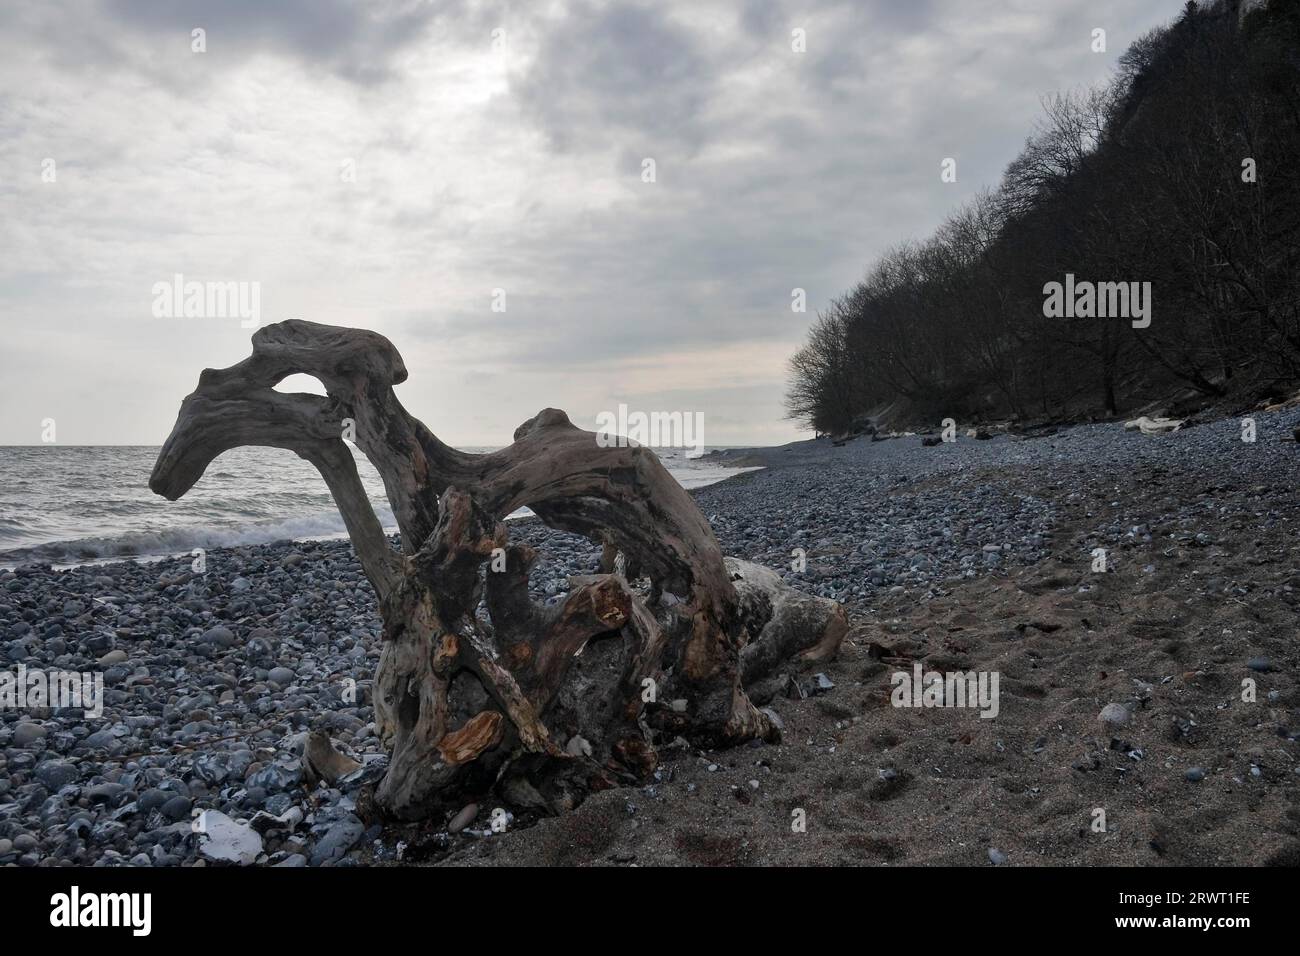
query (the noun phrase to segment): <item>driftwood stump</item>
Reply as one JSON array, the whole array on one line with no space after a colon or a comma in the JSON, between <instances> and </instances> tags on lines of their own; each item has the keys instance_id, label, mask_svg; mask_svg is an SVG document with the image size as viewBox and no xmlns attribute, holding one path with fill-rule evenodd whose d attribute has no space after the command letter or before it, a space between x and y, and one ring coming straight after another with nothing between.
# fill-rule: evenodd
<instances>
[{"instance_id":1,"label":"driftwood stump","mask_svg":"<svg viewBox=\"0 0 1300 956\"><path fill-rule=\"evenodd\" d=\"M767 569L724 557L704 516L648 448L603 446L556 409L546 409L516 429L513 445L491 454L471 455L447 446L402 407L392 388L408 376L402 359L388 339L369 331L287 320L254 333L252 356L229 368L203 370L157 460L149 487L172 501L186 493L221 452L246 444L288 448L318 468L338 505L357 555L377 595L385 642L374 683L375 723L392 756L373 802L390 817L412 820L491 790L512 806L555 812L574 806L590 791L644 778L657 764L655 743L681 736L697 746L717 746L777 735L770 720L752 704L745 690L794 657L817 660L834 655L848 627L840 605L793 590ZM504 517L527 505L549 526L584 535L603 545L602 573L571 579L568 595L549 608L532 601L527 588L535 551L509 541ZM379 471L400 530L401 552L392 548L363 490L345 432ZM278 393L273 386L295 372L318 377L329 396Z\"/></svg>"}]
</instances>

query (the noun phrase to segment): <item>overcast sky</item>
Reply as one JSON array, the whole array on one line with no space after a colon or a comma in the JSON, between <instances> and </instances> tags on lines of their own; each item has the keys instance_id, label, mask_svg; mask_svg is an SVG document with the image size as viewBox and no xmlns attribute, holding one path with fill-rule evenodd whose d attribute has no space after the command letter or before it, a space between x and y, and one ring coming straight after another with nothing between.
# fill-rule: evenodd
<instances>
[{"instance_id":1,"label":"overcast sky","mask_svg":"<svg viewBox=\"0 0 1300 956\"><path fill-rule=\"evenodd\" d=\"M161 318L152 314L156 282L259 282L262 325L292 317L376 329L397 344L412 375L398 395L442 439L461 445L501 444L540 407L558 406L586 428L606 409L703 411L708 444L771 444L800 437L782 415L788 360L818 309L855 282L887 245L928 234L951 208L998 179L1029 133L1043 94L1104 81L1130 41L1177 15L1183 0L877 0L873 2L437 3L330 0L5 0L0 22L0 444L40 443L43 419L55 419L59 444L160 444L202 367L230 365L248 355L250 330L237 317ZM957 158L957 183L939 181L943 158ZM791 289L806 289L808 312L791 312ZM1106 29L1107 53L1091 51L1093 29ZM792 51L792 30L806 31L806 53ZM193 52L193 29L205 30L206 52ZM654 159L656 182L643 182L643 159ZM493 311L493 289L505 289L505 312Z\"/></svg>"}]
</instances>

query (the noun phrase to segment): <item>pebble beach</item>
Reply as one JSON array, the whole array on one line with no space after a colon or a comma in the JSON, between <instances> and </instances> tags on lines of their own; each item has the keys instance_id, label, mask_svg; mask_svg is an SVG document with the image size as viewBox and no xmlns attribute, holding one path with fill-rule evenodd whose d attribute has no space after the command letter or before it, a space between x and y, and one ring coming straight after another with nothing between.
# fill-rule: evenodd
<instances>
[{"instance_id":1,"label":"pebble beach","mask_svg":"<svg viewBox=\"0 0 1300 956\"><path fill-rule=\"evenodd\" d=\"M355 799L385 768L368 693L381 647L374 597L346 541L291 541L208 550L201 573L189 556L58 569L35 563L0 572L0 663L10 671L102 674L102 715L35 706L0 708L0 866L356 865L361 863L702 864L1251 864L1300 860L1300 692L1295 624L1300 588L1294 411L1258 414L1258 440L1243 443L1235 418L1152 437L1101 423L1028 439L1004 434L925 447L918 436L725 452L718 463L762 468L692 492L727 553L772 567L798 587L844 602L853 625L838 659L812 673L792 670L787 690L764 700L785 726L781 743L714 752L674 749L645 788L604 791L562 818L514 820L494 832L484 805L410 832L364 822ZM999 672L1003 698L998 716L891 708L889 675L915 665ZM569 576L597 570L599 547L525 519L509 529L542 553L531 584L540 602L564 594ZM301 756L308 732L322 731L361 767L333 786L305 780ZM792 810L806 811L807 832L791 833ZM1256 700L1243 701L1243 680L1254 681ZM1101 807L1107 829L1090 826Z\"/></svg>"}]
</instances>

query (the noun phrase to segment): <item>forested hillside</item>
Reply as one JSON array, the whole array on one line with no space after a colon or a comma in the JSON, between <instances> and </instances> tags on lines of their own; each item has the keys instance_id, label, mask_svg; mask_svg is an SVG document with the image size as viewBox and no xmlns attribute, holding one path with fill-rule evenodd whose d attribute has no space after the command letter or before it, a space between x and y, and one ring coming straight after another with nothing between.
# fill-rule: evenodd
<instances>
[{"instance_id":1,"label":"forested hillside","mask_svg":"<svg viewBox=\"0 0 1300 956\"><path fill-rule=\"evenodd\" d=\"M1141 38L1128 49L1112 82L1098 89L1048 96L1043 116L999 184L954 212L931 239L897 245L871 266L865 278L819 313L805 346L792 358L789 417L818 432L843 432L857 418L889 408L896 420L935 421L942 417L1031 419L1105 417L1176 396L1213 402L1282 395L1300 382L1300 2L1189 2L1176 21ZM1147 320L1044 314L1049 283L1067 283L1067 277L1093 283L1151 283Z\"/></svg>"}]
</instances>

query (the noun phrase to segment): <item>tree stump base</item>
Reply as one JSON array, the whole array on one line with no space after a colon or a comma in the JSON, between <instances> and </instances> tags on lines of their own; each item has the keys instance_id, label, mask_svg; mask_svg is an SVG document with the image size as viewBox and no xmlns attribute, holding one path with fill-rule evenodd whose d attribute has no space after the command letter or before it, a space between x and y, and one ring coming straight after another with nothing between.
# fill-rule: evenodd
<instances>
[{"instance_id":1,"label":"tree stump base","mask_svg":"<svg viewBox=\"0 0 1300 956\"><path fill-rule=\"evenodd\" d=\"M549 814L571 809L590 792L643 780L657 766L657 744L682 737L699 747L727 746L755 738L776 739L773 723L752 704L745 690L791 660L821 661L835 654L849 626L841 605L791 589L772 570L724 556L704 516L651 450L637 446L607 447L555 409L544 410L517 429L512 446L477 456L449 448L401 406L392 388L406 378L406 368L392 343L376 333L294 320L265 327L254 334L252 356L227 370L203 370L196 391L186 398L149 481L151 489L173 501L186 493L221 452L247 444L291 449L319 469L340 510L356 553L378 597L384 644L373 689L376 723L391 759L370 803L389 819L418 820L491 792L505 805ZM570 579L569 593L552 606L539 605L527 592L535 552L509 540L504 517L526 505L552 528L581 534L603 546L602 573ZM392 549L363 490L345 434L353 439L380 473L401 533L402 551ZM313 375L325 385L327 396L278 393L273 386L295 372ZM317 763L331 764L328 750L319 746Z\"/></svg>"}]
</instances>

